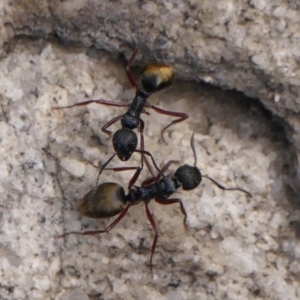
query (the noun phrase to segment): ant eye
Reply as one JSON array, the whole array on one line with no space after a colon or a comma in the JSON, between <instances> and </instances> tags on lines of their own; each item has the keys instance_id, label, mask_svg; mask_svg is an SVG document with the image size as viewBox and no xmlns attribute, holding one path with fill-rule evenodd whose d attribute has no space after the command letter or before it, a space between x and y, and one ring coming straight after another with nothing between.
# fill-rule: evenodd
<instances>
[{"instance_id":1,"label":"ant eye","mask_svg":"<svg viewBox=\"0 0 300 300\"><path fill-rule=\"evenodd\" d=\"M122 128L115 132L113 136L113 146L116 153L120 160L125 161L127 161L135 150L137 146L138 140L137 136L135 132L124 128Z\"/></svg>"},{"instance_id":2,"label":"ant eye","mask_svg":"<svg viewBox=\"0 0 300 300\"><path fill-rule=\"evenodd\" d=\"M185 165L178 168L174 174L177 179L181 182L183 190L191 190L196 188L200 183L202 179L202 176L200 171L197 167L193 166L190 166L186 164Z\"/></svg>"}]
</instances>

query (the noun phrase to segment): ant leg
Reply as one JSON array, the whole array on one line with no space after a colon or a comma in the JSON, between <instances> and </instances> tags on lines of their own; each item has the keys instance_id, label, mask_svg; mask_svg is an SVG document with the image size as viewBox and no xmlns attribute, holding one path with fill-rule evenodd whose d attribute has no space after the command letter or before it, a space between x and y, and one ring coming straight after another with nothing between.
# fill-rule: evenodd
<instances>
[{"instance_id":1,"label":"ant leg","mask_svg":"<svg viewBox=\"0 0 300 300\"><path fill-rule=\"evenodd\" d=\"M156 177L150 177L148 178L141 183L142 188L143 187L151 184L155 182L156 182Z\"/></svg>"},{"instance_id":2,"label":"ant leg","mask_svg":"<svg viewBox=\"0 0 300 300\"><path fill-rule=\"evenodd\" d=\"M161 178L162 177L160 173L156 176L153 176L143 181L141 185L144 186L151 184L155 182L158 182ZM160 171L163 173L168 169L170 165L174 163L178 164L180 162L176 160L170 160Z\"/></svg>"},{"instance_id":3,"label":"ant leg","mask_svg":"<svg viewBox=\"0 0 300 300\"><path fill-rule=\"evenodd\" d=\"M132 75L130 72L130 67L131 67L134 60L137 54L138 50L139 49L135 49L132 54L126 66L126 73L129 81L132 87L136 90L138 90L139 89L137 84Z\"/></svg>"},{"instance_id":4,"label":"ant leg","mask_svg":"<svg viewBox=\"0 0 300 300\"><path fill-rule=\"evenodd\" d=\"M222 185L210 177L206 175L203 175L201 176L210 180L218 187L223 190L232 191L239 191L244 193L250 197L251 199L252 197L251 193L243 189L237 187L235 188L227 188Z\"/></svg>"},{"instance_id":5,"label":"ant leg","mask_svg":"<svg viewBox=\"0 0 300 300\"><path fill-rule=\"evenodd\" d=\"M114 221L105 229L107 232L113 229L123 218L127 213L131 204L129 204L120 214L116 219L115 221Z\"/></svg>"},{"instance_id":6,"label":"ant leg","mask_svg":"<svg viewBox=\"0 0 300 300\"><path fill-rule=\"evenodd\" d=\"M93 190L92 191L91 195L86 205L86 211L87 211L90 205L93 201L98 187L99 178L103 171L106 167L113 159L116 155L116 153L114 153L101 167L98 173L96 181L96 184Z\"/></svg>"},{"instance_id":7,"label":"ant leg","mask_svg":"<svg viewBox=\"0 0 300 300\"><path fill-rule=\"evenodd\" d=\"M181 163L177 160L171 160L165 164L161 170L162 174L163 173L169 168L171 164L177 164ZM156 182L160 180L161 179L161 175L159 173L156 177Z\"/></svg>"},{"instance_id":8,"label":"ant leg","mask_svg":"<svg viewBox=\"0 0 300 300\"><path fill-rule=\"evenodd\" d=\"M87 105L92 103L101 104L109 106L122 107L128 107L128 104L125 104L111 101L100 99L98 100L90 100L77 103L72 105L66 106L60 106L52 107L52 108L57 110L61 109L70 108L78 106L82 106Z\"/></svg>"},{"instance_id":9,"label":"ant leg","mask_svg":"<svg viewBox=\"0 0 300 300\"><path fill-rule=\"evenodd\" d=\"M163 128L161 132L161 138L164 143L167 144L165 140L163 135L164 131L172 125L183 121L187 119L190 116L188 115L189 114L176 112L165 110L155 106L148 103L145 105L148 107L150 107L159 113L175 117L177 117L179 118L173 121L168 125Z\"/></svg>"},{"instance_id":10,"label":"ant leg","mask_svg":"<svg viewBox=\"0 0 300 300\"><path fill-rule=\"evenodd\" d=\"M180 204L180 208L183 215L184 215L184 219L183 223L185 227L186 230L188 230L188 228L186 224L187 214L185 210L184 206L181 199L177 198L172 198L174 199L155 199L156 202L163 205L167 205L171 204L178 203Z\"/></svg>"},{"instance_id":11,"label":"ant leg","mask_svg":"<svg viewBox=\"0 0 300 300\"><path fill-rule=\"evenodd\" d=\"M134 184L139 176L142 169L139 167L134 166L132 167L118 167L106 168L101 171L107 170L111 170L117 172L132 170L136 170L136 171L130 181L128 187L128 189L129 191ZM89 164L98 169L99 169L99 167L94 165L94 164L88 161L87 161Z\"/></svg>"},{"instance_id":12,"label":"ant leg","mask_svg":"<svg viewBox=\"0 0 300 300\"><path fill-rule=\"evenodd\" d=\"M129 81L132 86L135 90L137 90L139 89L137 84L132 75L130 72L130 69L136 56L138 52L138 50L144 43L142 45L138 45L140 46L134 50L126 66L126 73ZM154 24L152 24L150 28L152 28Z\"/></svg>"},{"instance_id":13,"label":"ant leg","mask_svg":"<svg viewBox=\"0 0 300 300\"><path fill-rule=\"evenodd\" d=\"M119 120L123 118L122 117L125 115L120 115L116 117L115 117L106 123L101 129L103 132L109 135L110 135L113 133L109 130L106 129L115 123Z\"/></svg>"},{"instance_id":14,"label":"ant leg","mask_svg":"<svg viewBox=\"0 0 300 300\"><path fill-rule=\"evenodd\" d=\"M135 152L142 153L147 155L150 156L150 157L155 168L161 176L161 177L165 177L165 176L158 167L154 159L152 154L148 151L144 150L135 150Z\"/></svg>"},{"instance_id":15,"label":"ant leg","mask_svg":"<svg viewBox=\"0 0 300 300\"><path fill-rule=\"evenodd\" d=\"M143 133L145 125L144 121L140 118L139 121L139 125L140 137L141 141L140 142L141 146L141 150L144 150L144 137ZM145 158L143 153L141 153L141 168L143 168L144 162L144 160ZM150 166L150 168L150 173L152 170ZM147 163L146 161L146 163L148 167L149 169L149 167Z\"/></svg>"},{"instance_id":16,"label":"ant leg","mask_svg":"<svg viewBox=\"0 0 300 300\"><path fill-rule=\"evenodd\" d=\"M136 170L140 168L141 167L115 167L111 168L105 168L105 170L111 170L116 172L123 171L132 170ZM94 165L93 163L87 160L86 161L86 162L95 168L99 169L99 166Z\"/></svg>"},{"instance_id":17,"label":"ant leg","mask_svg":"<svg viewBox=\"0 0 300 300\"><path fill-rule=\"evenodd\" d=\"M140 117L140 129L139 127L141 143L141 149L139 149L143 151L145 150L144 143L144 137L143 133L144 129L144 122ZM146 165L152 176L155 176L153 169L149 162L150 161L146 158L142 152L142 167L143 169L143 163L145 160Z\"/></svg>"},{"instance_id":18,"label":"ant leg","mask_svg":"<svg viewBox=\"0 0 300 300\"><path fill-rule=\"evenodd\" d=\"M120 214L116 219L115 221L114 221L107 227L103 230L88 231L80 232L75 232L75 231L62 234L56 237L58 238L64 237L71 234L84 235L92 235L97 234L106 233L113 229L122 219L126 214L127 213L130 206L129 204Z\"/></svg>"},{"instance_id":19,"label":"ant leg","mask_svg":"<svg viewBox=\"0 0 300 300\"><path fill-rule=\"evenodd\" d=\"M151 254L149 264L152 273L152 260L154 252L156 247L158 236L158 230L156 222L153 217L148 207L148 203L144 202L145 203L146 213L149 221L155 233L155 234L152 245L151 250Z\"/></svg>"},{"instance_id":20,"label":"ant leg","mask_svg":"<svg viewBox=\"0 0 300 300\"><path fill-rule=\"evenodd\" d=\"M138 178L142 169L141 167L116 167L114 168L107 168L104 170L112 170L117 172L122 171L132 170L136 170L136 171L130 180L128 186L128 190L131 190L132 187Z\"/></svg>"},{"instance_id":21,"label":"ant leg","mask_svg":"<svg viewBox=\"0 0 300 300\"><path fill-rule=\"evenodd\" d=\"M112 170L116 172L123 171L132 170L136 170L140 168L141 167L115 167L111 168L107 168L104 170Z\"/></svg>"}]
</instances>

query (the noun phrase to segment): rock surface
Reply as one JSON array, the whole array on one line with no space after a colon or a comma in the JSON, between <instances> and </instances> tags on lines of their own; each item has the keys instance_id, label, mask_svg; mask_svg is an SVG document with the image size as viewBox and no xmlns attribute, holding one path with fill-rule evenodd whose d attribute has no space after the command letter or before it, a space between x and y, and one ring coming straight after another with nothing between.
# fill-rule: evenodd
<instances>
[{"instance_id":1,"label":"rock surface","mask_svg":"<svg viewBox=\"0 0 300 300\"><path fill-rule=\"evenodd\" d=\"M178 1L24 1L2 1L0 5L0 43L1 147L0 151L1 177L1 277L0 296L6 299L177 299L296 299L300 297L299 280L300 270L298 157L300 152L298 40L300 11L296 1L237 1ZM198 165L202 171L228 187L239 186L252 192L253 198L249 199L239 192L222 191L204 178L201 187L190 192L181 192L175 196L182 198L188 215L189 231L185 233L179 208L175 204L169 207L151 203L150 208L158 223L160 235L154 259L153 279L147 266L153 234L142 205L136 205L114 230L102 236L70 236L63 239L54 238L63 232L102 228L110 223L81 218L76 211L76 201L94 186L97 172L87 161L103 163L112 153L111 141L99 130L107 121L123 112L122 108L93 105L58 111L52 110L53 106L71 104L89 99L105 99L130 103L134 95L124 72L125 60L119 57L120 52L128 58L135 46L143 44L135 64L142 65L151 60L168 62L175 67L178 80L170 89L153 95L148 101L165 109L190 113L190 119L167 130L167 146L159 140L160 129L172 119L150 111L150 116L145 116L145 145L161 166L172 158L192 165L193 159L189 143L191 134L195 132ZM100 180L117 182L126 187L132 172L106 171ZM122 164L115 159L111 165L139 165L139 156L135 154L130 162ZM226 92L217 87L243 92ZM140 179L148 176L145 169ZM170 171L175 171L177 166L171 166Z\"/></svg>"}]
</instances>

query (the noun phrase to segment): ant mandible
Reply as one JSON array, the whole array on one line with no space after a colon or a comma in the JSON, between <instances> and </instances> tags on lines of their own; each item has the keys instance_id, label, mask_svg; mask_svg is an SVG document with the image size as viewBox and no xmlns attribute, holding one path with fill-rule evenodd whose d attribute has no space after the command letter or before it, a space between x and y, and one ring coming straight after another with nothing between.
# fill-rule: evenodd
<instances>
[{"instance_id":1,"label":"ant mandible","mask_svg":"<svg viewBox=\"0 0 300 300\"><path fill-rule=\"evenodd\" d=\"M123 186L116 183L112 182L106 182L99 185L95 195L95 201L90 205L88 210L86 210L86 203L89 201L92 191L86 194L80 201L78 211L84 216L92 218L108 218L120 214L109 226L102 230L79 232L68 232L59 237L63 237L70 234L90 235L108 232L114 228L128 212L130 206L135 205L142 201L144 202L147 216L150 223L155 233L151 249L151 254L149 264L152 268L152 259L156 247L158 236L158 230L156 222L148 207L149 202L153 199L159 204L166 205L179 203L181 211L184 216L183 224L187 230L186 222L187 214L181 199L179 198L168 198L173 194L181 187L184 190L192 190L198 187L202 180L202 178L206 178L213 182L219 188L228 191L239 191L245 193L248 197L252 197L251 193L238 187L230 188L225 187L207 175L203 175L197 166L197 158L194 143L194 135L191 136L191 146L194 157L194 165L192 166L186 164L178 168L174 174L164 175L164 172L169 168L171 164L178 161L170 160L161 170L159 170L150 152L142 150L138 151L151 157L153 164L158 171L158 176L150 178L143 182L141 186L132 188L126 196Z\"/></svg>"},{"instance_id":2,"label":"ant mandible","mask_svg":"<svg viewBox=\"0 0 300 300\"><path fill-rule=\"evenodd\" d=\"M162 141L165 142L163 132L172 125L183 121L188 118L188 114L165 110L150 104L146 101L152 93L159 91L170 86L174 80L174 70L171 66L161 63L152 63L147 65L141 72L141 83L142 87L139 87L131 73L130 69L139 49L135 49L132 54L126 66L126 73L131 86L136 90L136 94L131 104L125 104L101 99L95 100L90 100L67 106L52 107L57 110L87 105L92 103L101 104L109 106L122 107L129 107L126 113L115 117L105 124L100 130L109 135L113 133L107 129L119 120L121 120L121 128L114 133L112 140L115 153L104 163L99 171L96 182L94 191L91 196L90 200L87 204L87 208L93 200L98 184L100 175L106 167L116 155L123 161L127 161L136 150L138 139L136 134L133 130L138 128L141 136L141 150L144 151L144 139L143 134L144 126L144 122L141 117L141 113L147 113L145 108L151 108L159 113L175 117L178 117L162 129L161 134ZM144 157L142 152L141 167L111 168L116 171L136 169L136 171L132 178L129 182L128 189L130 189L136 181L143 167ZM151 168L146 158L144 159L151 173Z\"/></svg>"}]
</instances>

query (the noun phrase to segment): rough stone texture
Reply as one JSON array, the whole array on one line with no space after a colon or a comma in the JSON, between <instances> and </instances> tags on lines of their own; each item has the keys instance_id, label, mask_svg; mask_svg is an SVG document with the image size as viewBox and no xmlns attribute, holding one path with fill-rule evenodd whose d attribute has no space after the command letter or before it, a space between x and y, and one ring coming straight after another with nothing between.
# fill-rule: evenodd
<instances>
[{"instance_id":1,"label":"rough stone texture","mask_svg":"<svg viewBox=\"0 0 300 300\"><path fill-rule=\"evenodd\" d=\"M224 87L237 89L250 96L258 97L273 111L285 117L299 112L299 103L297 99L300 75L298 70L299 6L290 1L272 1L272 5L265 1L218 1L217 4L211 1L148 1L115 1L111 3L107 1L37 1L3 1L2 44L7 43L16 36L23 35L39 38L46 38L55 35L65 42L81 43L88 47L93 46L105 50L129 53L133 47L144 41L150 55L157 59L162 58L177 67L179 76L191 79L201 79Z\"/></svg>"},{"instance_id":2,"label":"rough stone texture","mask_svg":"<svg viewBox=\"0 0 300 300\"><path fill-rule=\"evenodd\" d=\"M296 299L300 297L299 280L300 272L298 155L300 143L298 62L299 8L296 1L220 1L216 4L211 1L125 1L1 1L0 18L1 172L1 270L0 296L4 299L170 299ZM130 101L134 94L126 79L123 60L117 56L120 52L128 58L133 48L144 42L136 64L152 60L169 62L175 67L178 78L206 82L228 89L235 89L260 100L273 114L269 113L256 101L233 92L226 92L201 84L179 81L170 89L150 98L151 103L176 111L184 111L190 114L190 120L170 128L167 147L159 141L159 130L170 120L152 112L146 119L145 137L147 150L151 151L160 165L176 158L183 164L193 162L189 141L191 133L195 132L199 168L228 187L238 185L252 192L254 198L250 199L237 192L223 192L206 180L197 190L177 194L183 199L188 215L189 232L184 231L181 214L177 206L168 207L150 204L161 232L154 258L153 279L147 266L153 234L142 205L134 207L118 227L103 236L70 236L61 240L54 237L66 231L97 228L97 221L80 217L76 211L76 201L93 187L97 171L86 160L96 163L105 161L112 152L111 143L99 130L102 125L121 112L115 108L93 105L62 111L51 111L52 106L69 104L92 98L102 98L110 100ZM106 172L101 180L127 184L131 174ZM139 165L139 156L134 156L129 165ZM102 228L109 222L101 221L98 225ZM95 49L106 49L112 55ZM122 165L116 159L112 165ZM147 177L146 170L140 177Z\"/></svg>"}]
</instances>

